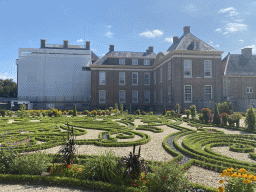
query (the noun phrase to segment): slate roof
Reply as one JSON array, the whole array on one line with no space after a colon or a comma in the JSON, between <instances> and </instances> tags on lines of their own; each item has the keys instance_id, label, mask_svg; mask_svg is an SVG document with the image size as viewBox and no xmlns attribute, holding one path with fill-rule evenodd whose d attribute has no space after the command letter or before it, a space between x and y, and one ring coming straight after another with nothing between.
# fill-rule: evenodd
<instances>
[{"instance_id":1,"label":"slate roof","mask_svg":"<svg viewBox=\"0 0 256 192\"><path fill-rule=\"evenodd\" d=\"M97 61L99 58L95 53L91 51L91 60L93 61Z\"/></svg>"},{"instance_id":2,"label":"slate roof","mask_svg":"<svg viewBox=\"0 0 256 192\"><path fill-rule=\"evenodd\" d=\"M107 58L110 57L114 57L131 58L137 58L154 59L156 56L157 55L153 52L149 53L145 52L136 52L120 51L111 51L113 52L109 52L94 63L94 64L99 65L107 65Z\"/></svg>"},{"instance_id":3,"label":"slate roof","mask_svg":"<svg viewBox=\"0 0 256 192\"><path fill-rule=\"evenodd\" d=\"M200 51L219 51L212 47L195 36L193 34L189 33L185 33L184 35L180 37L177 41L172 44L172 46L166 51L181 50L193 50L194 48L194 43L195 41L199 41L200 43Z\"/></svg>"},{"instance_id":4,"label":"slate roof","mask_svg":"<svg viewBox=\"0 0 256 192\"><path fill-rule=\"evenodd\" d=\"M241 54L231 54L226 57L228 58L224 58L223 61L226 59L227 59L226 68L226 73L223 75L230 75L249 76L256 76L256 55L252 55L250 58L245 56Z\"/></svg>"}]
</instances>

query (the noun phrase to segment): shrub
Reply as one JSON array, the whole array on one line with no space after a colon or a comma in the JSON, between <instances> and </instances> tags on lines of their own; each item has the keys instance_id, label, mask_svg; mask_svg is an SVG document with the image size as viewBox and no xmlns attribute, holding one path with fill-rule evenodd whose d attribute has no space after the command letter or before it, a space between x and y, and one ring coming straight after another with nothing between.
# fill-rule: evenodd
<instances>
[{"instance_id":1,"label":"shrub","mask_svg":"<svg viewBox=\"0 0 256 192\"><path fill-rule=\"evenodd\" d=\"M144 111L141 112L142 115L146 115L146 112Z\"/></svg>"},{"instance_id":2,"label":"shrub","mask_svg":"<svg viewBox=\"0 0 256 192\"><path fill-rule=\"evenodd\" d=\"M203 108L201 111L203 119L203 123L207 124L209 119L209 114L211 110L207 108Z\"/></svg>"},{"instance_id":3,"label":"shrub","mask_svg":"<svg viewBox=\"0 0 256 192\"><path fill-rule=\"evenodd\" d=\"M241 126L239 125L240 119L242 119L243 116L239 113L235 113L231 115L232 118L236 124L236 128L239 128Z\"/></svg>"},{"instance_id":4,"label":"shrub","mask_svg":"<svg viewBox=\"0 0 256 192\"><path fill-rule=\"evenodd\" d=\"M180 105L178 103L175 105L176 113L180 113Z\"/></svg>"},{"instance_id":5,"label":"shrub","mask_svg":"<svg viewBox=\"0 0 256 192\"><path fill-rule=\"evenodd\" d=\"M113 109L113 107L109 107L109 111L112 111Z\"/></svg>"},{"instance_id":6,"label":"shrub","mask_svg":"<svg viewBox=\"0 0 256 192\"><path fill-rule=\"evenodd\" d=\"M1 113L2 117L5 117L6 114L6 110L4 109L0 109L0 115Z\"/></svg>"},{"instance_id":7,"label":"shrub","mask_svg":"<svg viewBox=\"0 0 256 192\"><path fill-rule=\"evenodd\" d=\"M166 114L168 116L170 116L170 111L167 111Z\"/></svg>"},{"instance_id":8,"label":"shrub","mask_svg":"<svg viewBox=\"0 0 256 192\"><path fill-rule=\"evenodd\" d=\"M164 104L162 115L165 116L166 114L166 108Z\"/></svg>"},{"instance_id":9,"label":"shrub","mask_svg":"<svg viewBox=\"0 0 256 192\"><path fill-rule=\"evenodd\" d=\"M195 120L197 112L196 107L195 105L191 105L190 107L191 115L192 119Z\"/></svg>"},{"instance_id":10,"label":"shrub","mask_svg":"<svg viewBox=\"0 0 256 192\"><path fill-rule=\"evenodd\" d=\"M173 110L171 110L170 113L171 116L174 116L175 115L175 111Z\"/></svg>"},{"instance_id":11,"label":"shrub","mask_svg":"<svg viewBox=\"0 0 256 192\"><path fill-rule=\"evenodd\" d=\"M211 123L219 125L220 124L220 120L218 116L219 114L218 106L219 105L215 104L214 114L213 118L213 122Z\"/></svg>"},{"instance_id":12,"label":"shrub","mask_svg":"<svg viewBox=\"0 0 256 192\"><path fill-rule=\"evenodd\" d=\"M251 130L254 130L255 128L255 115L252 105L251 108L247 110L245 122L246 127Z\"/></svg>"},{"instance_id":13,"label":"shrub","mask_svg":"<svg viewBox=\"0 0 256 192\"><path fill-rule=\"evenodd\" d=\"M189 119L189 114L190 116L191 112L188 108L186 111L185 109L185 114L187 115L187 119Z\"/></svg>"},{"instance_id":14,"label":"shrub","mask_svg":"<svg viewBox=\"0 0 256 192\"><path fill-rule=\"evenodd\" d=\"M76 105L74 105L73 114L73 116L77 116L77 112Z\"/></svg>"},{"instance_id":15,"label":"shrub","mask_svg":"<svg viewBox=\"0 0 256 192\"><path fill-rule=\"evenodd\" d=\"M140 115L140 109L137 109L136 112L137 115Z\"/></svg>"},{"instance_id":16,"label":"shrub","mask_svg":"<svg viewBox=\"0 0 256 192\"><path fill-rule=\"evenodd\" d=\"M105 110L102 110L102 115L104 115L105 117L106 113Z\"/></svg>"},{"instance_id":17,"label":"shrub","mask_svg":"<svg viewBox=\"0 0 256 192\"><path fill-rule=\"evenodd\" d=\"M72 115L73 114L73 110L69 110L68 113L68 115Z\"/></svg>"},{"instance_id":18,"label":"shrub","mask_svg":"<svg viewBox=\"0 0 256 192\"><path fill-rule=\"evenodd\" d=\"M234 119L230 116L228 118L228 123L230 128L234 128L234 123L235 123Z\"/></svg>"},{"instance_id":19,"label":"shrub","mask_svg":"<svg viewBox=\"0 0 256 192\"><path fill-rule=\"evenodd\" d=\"M153 115L153 111L151 111L150 110L149 115Z\"/></svg>"},{"instance_id":20,"label":"shrub","mask_svg":"<svg viewBox=\"0 0 256 192\"><path fill-rule=\"evenodd\" d=\"M230 114L232 113L232 106L231 102L224 102L222 103L218 103L219 114L220 113L225 113L223 112Z\"/></svg>"},{"instance_id":21,"label":"shrub","mask_svg":"<svg viewBox=\"0 0 256 192\"><path fill-rule=\"evenodd\" d=\"M102 113L101 112L97 112L97 115L101 116Z\"/></svg>"},{"instance_id":22,"label":"shrub","mask_svg":"<svg viewBox=\"0 0 256 192\"><path fill-rule=\"evenodd\" d=\"M85 110L84 113L86 115L90 112L87 110Z\"/></svg>"},{"instance_id":23,"label":"shrub","mask_svg":"<svg viewBox=\"0 0 256 192\"><path fill-rule=\"evenodd\" d=\"M123 104L120 104L120 111L122 115L123 113Z\"/></svg>"},{"instance_id":24,"label":"shrub","mask_svg":"<svg viewBox=\"0 0 256 192\"><path fill-rule=\"evenodd\" d=\"M119 104L115 103L115 109L119 110L118 109L118 105Z\"/></svg>"},{"instance_id":25,"label":"shrub","mask_svg":"<svg viewBox=\"0 0 256 192\"><path fill-rule=\"evenodd\" d=\"M228 116L228 114L227 113L223 113L221 114L222 122L222 126L227 126Z\"/></svg>"}]
</instances>

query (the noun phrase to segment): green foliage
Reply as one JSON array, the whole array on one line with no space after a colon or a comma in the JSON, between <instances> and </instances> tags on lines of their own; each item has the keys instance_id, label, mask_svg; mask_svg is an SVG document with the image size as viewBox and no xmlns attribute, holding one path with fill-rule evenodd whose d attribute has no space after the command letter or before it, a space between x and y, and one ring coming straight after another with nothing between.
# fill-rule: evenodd
<instances>
[{"instance_id":1,"label":"green foliage","mask_svg":"<svg viewBox=\"0 0 256 192\"><path fill-rule=\"evenodd\" d=\"M245 126L246 125L248 129L253 130L255 130L255 115L252 105L251 108L247 110L245 122Z\"/></svg>"},{"instance_id":2,"label":"green foliage","mask_svg":"<svg viewBox=\"0 0 256 192\"><path fill-rule=\"evenodd\" d=\"M240 127L239 122L240 124L240 118L241 120L243 116L239 113L235 112L235 113L231 115L231 117L234 121L235 124L236 122L236 128L239 128Z\"/></svg>"},{"instance_id":3,"label":"green foliage","mask_svg":"<svg viewBox=\"0 0 256 192\"><path fill-rule=\"evenodd\" d=\"M137 115L140 115L140 109L137 109L136 112Z\"/></svg>"},{"instance_id":4,"label":"green foliage","mask_svg":"<svg viewBox=\"0 0 256 192\"><path fill-rule=\"evenodd\" d=\"M228 114L224 112L224 113L221 114L222 122L222 126L227 126L228 118Z\"/></svg>"},{"instance_id":5,"label":"green foliage","mask_svg":"<svg viewBox=\"0 0 256 192\"><path fill-rule=\"evenodd\" d=\"M209 114L211 110L207 108L203 108L201 111L203 120L203 123L207 124L208 123L209 115Z\"/></svg>"},{"instance_id":6,"label":"green foliage","mask_svg":"<svg viewBox=\"0 0 256 192\"><path fill-rule=\"evenodd\" d=\"M120 104L120 111L122 115L123 113L123 104Z\"/></svg>"},{"instance_id":7,"label":"green foliage","mask_svg":"<svg viewBox=\"0 0 256 192\"><path fill-rule=\"evenodd\" d=\"M175 108L178 114L180 113L180 106L178 102L175 106Z\"/></svg>"},{"instance_id":8,"label":"green foliage","mask_svg":"<svg viewBox=\"0 0 256 192\"><path fill-rule=\"evenodd\" d=\"M230 116L228 118L228 123L230 128L234 128L234 123L235 123L234 119Z\"/></svg>"},{"instance_id":9,"label":"green foliage","mask_svg":"<svg viewBox=\"0 0 256 192\"><path fill-rule=\"evenodd\" d=\"M0 79L0 97L17 97L17 85L15 82L14 83L12 79L5 79L7 80Z\"/></svg>"},{"instance_id":10,"label":"green foliage","mask_svg":"<svg viewBox=\"0 0 256 192\"><path fill-rule=\"evenodd\" d=\"M244 184L243 181L245 179L241 178L233 177L235 178L229 177L228 183L226 184L225 185L225 191L236 192L254 192L255 183L253 182L252 182L248 184Z\"/></svg>"},{"instance_id":11,"label":"green foliage","mask_svg":"<svg viewBox=\"0 0 256 192\"><path fill-rule=\"evenodd\" d=\"M5 117L6 113L6 109L0 109L0 113L2 117Z\"/></svg>"},{"instance_id":12,"label":"green foliage","mask_svg":"<svg viewBox=\"0 0 256 192\"><path fill-rule=\"evenodd\" d=\"M211 123L219 125L220 124L220 120L218 116L219 114L218 106L219 105L215 104L214 114L213 118L213 122Z\"/></svg>"},{"instance_id":13,"label":"green foliage","mask_svg":"<svg viewBox=\"0 0 256 192\"><path fill-rule=\"evenodd\" d=\"M118 109L118 105L119 104L115 103L115 109L119 110Z\"/></svg>"},{"instance_id":14,"label":"green foliage","mask_svg":"<svg viewBox=\"0 0 256 192\"><path fill-rule=\"evenodd\" d=\"M166 114L166 108L164 104L162 115L165 116Z\"/></svg>"},{"instance_id":15,"label":"green foliage","mask_svg":"<svg viewBox=\"0 0 256 192\"><path fill-rule=\"evenodd\" d=\"M189 119L189 114L190 116L191 112L188 108L188 110L185 110L185 114L187 115L187 119Z\"/></svg>"},{"instance_id":16,"label":"green foliage","mask_svg":"<svg viewBox=\"0 0 256 192\"><path fill-rule=\"evenodd\" d=\"M87 110L85 110L84 113L86 115L90 112Z\"/></svg>"},{"instance_id":17,"label":"green foliage","mask_svg":"<svg viewBox=\"0 0 256 192\"><path fill-rule=\"evenodd\" d=\"M109 111L110 113L113 109L113 107L109 107Z\"/></svg>"},{"instance_id":18,"label":"green foliage","mask_svg":"<svg viewBox=\"0 0 256 192\"><path fill-rule=\"evenodd\" d=\"M220 113L225 113L223 112L230 114L232 113L232 106L231 102L224 102L222 103L218 103L219 114Z\"/></svg>"},{"instance_id":19,"label":"green foliage","mask_svg":"<svg viewBox=\"0 0 256 192\"><path fill-rule=\"evenodd\" d=\"M77 116L77 112L76 105L74 105L73 114L73 116Z\"/></svg>"},{"instance_id":20,"label":"green foliage","mask_svg":"<svg viewBox=\"0 0 256 192\"><path fill-rule=\"evenodd\" d=\"M25 104L23 104L20 106L20 110L17 115L19 116L17 117L24 119L22 118L27 117L28 118L30 114L27 110L26 112L26 108Z\"/></svg>"},{"instance_id":21,"label":"green foliage","mask_svg":"<svg viewBox=\"0 0 256 192\"><path fill-rule=\"evenodd\" d=\"M175 115L175 111L173 110L171 110L170 113L172 117Z\"/></svg>"},{"instance_id":22,"label":"green foliage","mask_svg":"<svg viewBox=\"0 0 256 192\"><path fill-rule=\"evenodd\" d=\"M191 105L190 107L191 115L192 119L195 120L197 112L196 106L195 105Z\"/></svg>"}]
</instances>

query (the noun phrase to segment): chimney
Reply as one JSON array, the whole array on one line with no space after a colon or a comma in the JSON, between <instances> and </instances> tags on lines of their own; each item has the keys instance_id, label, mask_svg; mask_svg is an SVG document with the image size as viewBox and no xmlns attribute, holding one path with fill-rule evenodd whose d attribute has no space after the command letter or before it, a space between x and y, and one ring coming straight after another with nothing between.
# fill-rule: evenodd
<instances>
[{"instance_id":1,"label":"chimney","mask_svg":"<svg viewBox=\"0 0 256 192\"><path fill-rule=\"evenodd\" d=\"M113 52L114 50L114 45L109 45L109 52Z\"/></svg>"},{"instance_id":2,"label":"chimney","mask_svg":"<svg viewBox=\"0 0 256 192\"><path fill-rule=\"evenodd\" d=\"M86 50L90 50L90 41L86 41Z\"/></svg>"},{"instance_id":3,"label":"chimney","mask_svg":"<svg viewBox=\"0 0 256 192\"><path fill-rule=\"evenodd\" d=\"M45 48L46 39L45 41L45 39L41 39L41 48Z\"/></svg>"},{"instance_id":4,"label":"chimney","mask_svg":"<svg viewBox=\"0 0 256 192\"><path fill-rule=\"evenodd\" d=\"M249 58L253 57L252 56L252 48L244 48L242 49L241 50L241 54Z\"/></svg>"},{"instance_id":5,"label":"chimney","mask_svg":"<svg viewBox=\"0 0 256 192\"><path fill-rule=\"evenodd\" d=\"M173 43L175 43L178 39L179 37L178 36L174 36L173 39Z\"/></svg>"},{"instance_id":6,"label":"chimney","mask_svg":"<svg viewBox=\"0 0 256 192\"><path fill-rule=\"evenodd\" d=\"M186 26L182 29L184 30L184 34L189 33L190 33L190 26Z\"/></svg>"},{"instance_id":7,"label":"chimney","mask_svg":"<svg viewBox=\"0 0 256 192\"><path fill-rule=\"evenodd\" d=\"M151 53L153 53L153 46L149 46L147 50L146 51L146 52Z\"/></svg>"},{"instance_id":8,"label":"chimney","mask_svg":"<svg viewBox=\"0 0 256 192\"><path fill-rule=\"evenodd\" d=\"M68 40L63 40L64 43L63 46L64 44L63 48L68 48Z\"/></svg>"}]
</instances>

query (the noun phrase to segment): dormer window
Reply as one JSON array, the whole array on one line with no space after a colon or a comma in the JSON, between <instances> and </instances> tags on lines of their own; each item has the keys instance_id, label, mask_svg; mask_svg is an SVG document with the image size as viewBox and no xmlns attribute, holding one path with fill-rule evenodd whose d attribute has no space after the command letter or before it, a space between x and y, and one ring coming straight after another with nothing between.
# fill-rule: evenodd
<instances>
[{"instance_id":1,"label":"dormer window","mask_svg":"<svg viewBox=\"0 0 256 192\"><path fill-rule=\"evenodd\" d=\"M200 50L200 43L201 42L197 41L195 43L195 50Z\"/></svg>"},{"instance_id":2,"label":"dormer window","mask_svg":"<svg viewBox=\"0 0 256 192\"><path fill-rule=\"evenodd\" d=\"M144 60L144 65L150 65L150 60Z\"/></svg>"},{"instance_id":3,"label":"dormer window","mask_svg":"<svg viewBox=\"0 0 256 192\"><path fill-rule=\"evenodd\" d=\"M132 65L138 65L138 59L132 59Z\"/></svg>"},{"instance_id":4,"label":"dormer window","mask_svg":"<svg viewBox=\"0 0 256 192\"><path fill-rule=\"evenodd\" d=\"M125 59L119 59L119 64L121 65L125 65Z\"/></svg>"}]
</instances>

